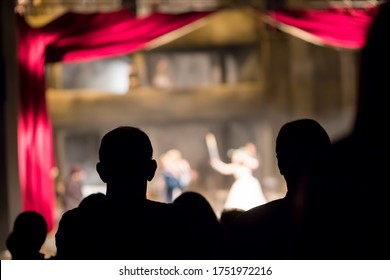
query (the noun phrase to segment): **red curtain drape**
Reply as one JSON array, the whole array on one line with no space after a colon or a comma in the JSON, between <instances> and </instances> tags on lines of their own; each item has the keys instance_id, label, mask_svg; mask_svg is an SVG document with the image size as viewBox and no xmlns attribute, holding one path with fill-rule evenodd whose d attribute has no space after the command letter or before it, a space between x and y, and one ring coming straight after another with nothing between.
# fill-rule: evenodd
<instances>
[{"instance_id":1,"label":"red curtain drape","mask_svg":"<svg viewBox=\"0 0 390 280\"><path fill-rule=\"evenodd\" d=\"M324 10L279 10L271 11L267 14L274 20L270 23L277 27L284 25L296 28L316 37L322 44L340 48L353 49L358 49L363 46L368 28L378 11L378 6L372 6L363 9L349 8L332 8ZM291 34L299 36L299 34L292 31ZM287 27L285 31L289 29Z\"/></svg>"},{"instance_id":2,"label":"red curtain drape","mask_svg":"<svg viewBox=\"0 0 390 280\"><path fill-rule=\"evenodd\" d=\"M42 214L48 222L49 230L53 230L55 219L55 194L53 178L51 176L51 171L54 166L54 159L52 129L46 103L45 88L44 66L45 62L69 61L77 61L95 59L125 54L140 50L145 47L153 40L196 21L208 15L208 12L194 12L176 15L156 13L144 18L136 18L129 10L121 10L116 12L108 13L83 14L67 13L41 28L31 28L22 17L18 17L18 59L20 83L18 122L18 148L19 170L23 204L23 210L35 210Z\"/></svg>"}]
</instances>

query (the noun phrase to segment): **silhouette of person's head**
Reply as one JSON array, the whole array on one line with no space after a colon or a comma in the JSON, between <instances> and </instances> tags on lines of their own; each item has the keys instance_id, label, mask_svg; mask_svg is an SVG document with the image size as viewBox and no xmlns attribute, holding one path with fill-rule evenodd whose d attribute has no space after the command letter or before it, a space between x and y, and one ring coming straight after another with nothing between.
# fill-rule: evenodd
<instances>
[{"instance_id":1,"label":"silhouette of person's head","mask_svg":"<svg viewBox=\"0 0 390 280\"><path fill-rule=\"evenodd\" d=\"M153 154L153 149L149 138L146 133L136 127L122 126L114 129L103 136L99 151L99 161L96 167L102 181L107 184L107 196L120 198L123 194L127 198L146 198L147 181L151 181L154 177L157 166L156 161L152 158Z\"/></svg>"},{"instance_id":2,"label":"silhouette of person's head","mask_svg":"<svg viewBox=\"0 0 390 280\"><path fill-rule=\"evenodd\" d=\"M179 207L184 211L191 214L193 218L194 217L201 217L202 220L212 221L216 221L217 217L209 202L204 196L196 192L188 191L183 193L176 198L173 203Z\"/></svg>"},{"instance_id":3,"label":"silhouette of person's head","mask_svg":"<svg viewBox=\"0 0 390 280\"><path fill-rule=\"evenodd\" d=\"M81 208L86 208L93 207L98 205L105 200L106 196L102 193L93 193L83 199L80 203L78 207Z\"/></svg>"},{"instance_id":4,"label":"silhouette of person's head","mask_svg":"<svg viewBox=\"0 0 390 280\"><path fill-rule=\"evenodd\" d=\"M285 178L289 192L294 192L292 188L309 170L315 161L330 151L331 143L329 136L323 127L316 121L312 119L299 119L287 123L282 126L277 136L276 143L276 155L280 172Z\"/></svg>"},{"instance_id":5,"label":"silhouette of person's head","mask_svg":"<svg viewBox=\"0 0 390 280\"><path fill-rule=\"evenodd\" d=\"M46 238L48 229L46 221L42 215L37 212L33 211L26 211L18 215L14 223L13 230L8 237L6 243L7 248L11 254L12 259L27 260L38 259L42 259L45 257L39 252L44 243Z\"/></svg>"},{"instance_id":6,"label":"silhouette of person's head","mask_svg":"<svg viewBox=\"0 0 390 280\"><path fill-rule=\"evenodd\" d=\"M182 219L178 231L181 231L181 236L177 238L178 242L180 239L180 253L183 258L200 259L220 259L224 254L224 249L225 233L212 207L206 198L199 193L190 191L189 192L185 192L178 196L173 202Z\"/></svg>"}]
</instances>

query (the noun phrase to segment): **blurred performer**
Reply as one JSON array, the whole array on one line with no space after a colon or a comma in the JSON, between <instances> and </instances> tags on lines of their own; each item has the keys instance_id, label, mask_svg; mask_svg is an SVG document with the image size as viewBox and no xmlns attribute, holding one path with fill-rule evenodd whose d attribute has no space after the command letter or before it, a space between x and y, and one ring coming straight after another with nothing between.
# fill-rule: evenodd
<instances>
[{"instance_id":1,"label":"blurred performer","mask_svg":"<svg viewBox=\"0 0 390 280\"><path fill-rule=\"evenodd\" d=\"M160 58L157 62L155 68L155 70L153 78L153 86L157 87L158 88L163 88L163 89L172 87L172 78L170 73L169 64L168 60L164 58Z\"/></svg>"},{"instance_id":2,"label":"blurred performer","mask_svg":"<svg viewBox=\"0 0 390 280\"><path fill-rule=\"evenodd\" d=\"M160 160L163 168L163 175L166 187L166 196L167 202L171 202L178 196L186 190L192 181L196 179L197 175L196 171L192 170L188 161L182 157L182 155L180 151L176 149L171 149L161 156Z\"/></svg>"},{"instance_id":3,"label":"blurred performer","mask_svg":"<svg viewBox=\"0 0 390 280\"><path fill-rule=\"evenodd\" d=\"M74 164L71 168L69 173L64 182L64 210L67 211L74 208L79 206L79 204L83 198L82 188L84 181L84 171L80 165Z\"/></svg>"},{"instance_id":4,"label":"blurred performer","mask_svg":"<svg viewBox=\"0 0 390 280\"><path fill-rule=\"evenodd\" d=\"M245 146L231 151L231 163L226 163L220 160L214 135L210 133L206 136L206 141L210 156L210 163L213 169L224 175L234 175L235 181L229 191L224 207L224 210L243 210L245 211L257 206L261 205L267 202L267 201L263 193L261 185L258 179L254 177L252 171L259 167L259 161L256 155L256 148L253 143L249 143Z\"/></svg>"}]
</instances>

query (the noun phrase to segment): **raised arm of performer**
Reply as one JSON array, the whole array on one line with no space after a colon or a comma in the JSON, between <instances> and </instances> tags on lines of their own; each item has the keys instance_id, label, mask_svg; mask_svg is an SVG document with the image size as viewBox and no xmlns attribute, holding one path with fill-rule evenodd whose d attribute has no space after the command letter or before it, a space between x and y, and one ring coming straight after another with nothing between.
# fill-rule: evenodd
<instances>
[{"instance_id":1,"label":"raised arm of performer","mask_svg":"<svg viewBox=\"0 0 390 280\"><path fill-rule=\"evenodd\" d=\"M220 160L217 143L216 140L215 135L211 133L207 133L206 136L206 142L210 158L210 163L211 167L220 173L226 175L232 175L236 169L236 168L235 164L230 163L226 163L221 160Z\"/></svg>"}]
</instances>

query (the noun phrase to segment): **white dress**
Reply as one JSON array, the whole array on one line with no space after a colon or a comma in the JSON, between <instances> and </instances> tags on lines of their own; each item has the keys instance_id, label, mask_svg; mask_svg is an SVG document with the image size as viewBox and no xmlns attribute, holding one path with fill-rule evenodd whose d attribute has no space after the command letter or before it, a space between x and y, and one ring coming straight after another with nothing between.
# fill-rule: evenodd
<instances>
[{"instance_id":1,"label":"white dress","mask_svg":"<svg viewBox=\"0 0 390 280\"><path fill-rule=\"evenodd\" d=\"M225 210L238 209L246 211L252 208L263 204L267 202L262 189L261 185L258 179L254 177L250 169L245 167L241 167L234 173L235 181L229 191L224 207Z\"/></svg>"}]
</instances>

